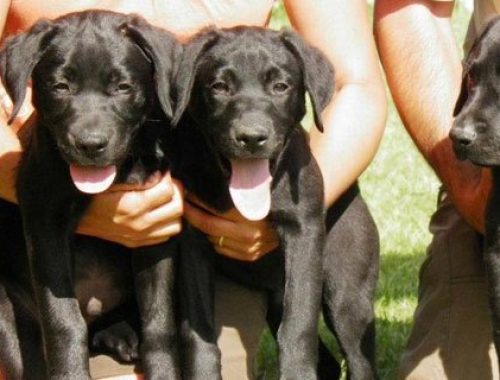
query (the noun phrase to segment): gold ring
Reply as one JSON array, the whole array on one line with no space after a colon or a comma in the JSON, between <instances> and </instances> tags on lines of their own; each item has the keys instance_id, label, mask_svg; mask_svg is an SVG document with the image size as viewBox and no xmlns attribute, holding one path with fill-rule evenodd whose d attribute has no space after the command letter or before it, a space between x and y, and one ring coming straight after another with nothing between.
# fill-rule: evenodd
<instances>
[{"instance_id":1,"label":"gold ring","mask_svg":"<svg viewBox=\"0 0 500 380\"><path fill-rule=\"evenodd\" d=\"M223 248L221 247L223 247L224 238L225 237L221 235L219 238L218 243L219 247Z\"/></svg>"}]
</instances>

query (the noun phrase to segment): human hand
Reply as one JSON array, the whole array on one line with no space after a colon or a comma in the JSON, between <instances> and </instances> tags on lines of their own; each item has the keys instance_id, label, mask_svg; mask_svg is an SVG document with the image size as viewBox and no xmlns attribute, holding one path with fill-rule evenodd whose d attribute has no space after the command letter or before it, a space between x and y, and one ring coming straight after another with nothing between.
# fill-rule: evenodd
<instances>
[{"instance_id":1,"label":"human hand","mask_svg":"<svg viewBox=\"0 0 500 380\"><path fill-rule=\"evenodd\" d=\"M153 175L141 186L133 185L114 185L108 191L94 195L89 207L80 222L76 232L81 234L93 236L118 243L131 248L157 244L167 240L181 231L183 208L183 186L179 181L172 179L169 172L162 174L158 172Z\"/></svg>"},{"instance_id":2,"label":"human hand","mask_svg":"<svg viewBox=\"0 0 500 380\"><path fill-rule=\"evenodd\" d=\"M266 219L258 221L250 221L246 219L234 208L222 214L219 214L205 205L198 199L189 194L185 203L184 215L188 222L198 229L205 233L217 253L232 258L245 261L255 261L278 247L279 243L277 233Z\"/></svg>"}]
</instances>

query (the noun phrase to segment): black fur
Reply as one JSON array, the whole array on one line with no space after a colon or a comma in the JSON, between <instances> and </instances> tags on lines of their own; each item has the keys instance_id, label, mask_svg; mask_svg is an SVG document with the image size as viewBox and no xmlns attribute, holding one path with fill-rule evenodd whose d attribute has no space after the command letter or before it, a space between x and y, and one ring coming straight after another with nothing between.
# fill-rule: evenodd
<instances>
[{"instance_id":1,"label":"black fur","mask_svg":"<svg viewBox=\"0 0 500 380\"><path fill-rule=\"evenodd\" d=\"M280 248L253 263L232 260L213 253L212 247L201 233L192 228L185 228L180 259L180 300L182 308L183 373L187 379L220 379L220 353L216 345L213 304L213 277L216 270L237 281L266 292L268 299L267 321L278 342L280 354L280 379L328 379L339 377L340 367L323 345L319 345L320 361L318 366L317 326L322 294L326 318L330 327L334 328L348 361L351 378L369 379L374 377L373 295L378 265L378 238L373 221L355 186L344 195L337 210L329 212L327 250L324 258L325 224L322 176L309 148L306 134L300 126L305 110L305 95L307 90L312 100L317 128L322 128L321 113L331 98L334 85L333 70L325 57L293 32L278 32L252 27L238 27L230 29L205 31L192 40L185 49L178 76L177 105L174 120L181 120L176 129L174 174L185 184L187 190L218 211L225 211L233 206L228 189L231 172L229 159L268 158L273 176L270 219L279 234ZM260 141L256 144L238 141L237 133L259 134Z\"/></svg>"},{"instance_id":2,"label":"black fur","mask_svg":"<svg viewBox=\"0 0 500 380\"><path fill-rule=\"evenodd\" d=\"M484 257L488 280L490 304L492 313L493 335L496 351L500 353L500 177L500 109L499 105L500 89L500 18L496 17L489 22L474 43L465 61L461 92L456 104L454 115L456 117L450 133L456 155L460 159L467 159L478 165L492 168L493 184L486 210L485 229L485 248Z\"/></svg>"},{"instance_id":3,"label":"black fur","mask_svg":"<svg viewBox=\"0 0 500 380\"><path fill-rule=\"evenodd\" d=\"M138 16L93 10L66 15L53 21L39 21L28 31L8 40L0 54L0 69L3 82L15 105L11 120L15 117L24 98L26 86L31 77L36 117L32 125L26 128L25 149L17 178L17 193L28 255L23 252L15 206L3 203L1 207L1 232L11 240L2 252L2 276L0 337L4 330L29 336L24 325L36 332L34 336L20 337L18 346L1 353L0 362L6 366L9 379L28 379L45 378L45 371L50 379L89 379L87 327L77 297L87 291L97 272L100 279L108 279L118 299L103 307L117 307L118 314L136 299L142 324L140 352L146 376L150 379L179 378L175 340L176 331L173 313L174 242L130 250L104 241L77 236L73 232L91 197L77 190L69 175L68 164L99 166L116 165L119 170L115 182L142 183L152 172L168 170L165 143L172 111L170 84L181 48L170 34L151 26ZM117 351L124 360L134 359L137 339L130 330L125 347L98 334L92 337L93 343ZM47 370L33 369L33 365L44 363L37 320L41 323ZM94 283L96 290L106 293L110 290ZM30 298L35 298L38 307L28 307ZM11 311L12 307L23 309L14 315ZM118 321L104 315L111 324ZM94 325L104 324L98 318ZM96 138L101 146L95 146Z\"/></svg>"}]
</instances>

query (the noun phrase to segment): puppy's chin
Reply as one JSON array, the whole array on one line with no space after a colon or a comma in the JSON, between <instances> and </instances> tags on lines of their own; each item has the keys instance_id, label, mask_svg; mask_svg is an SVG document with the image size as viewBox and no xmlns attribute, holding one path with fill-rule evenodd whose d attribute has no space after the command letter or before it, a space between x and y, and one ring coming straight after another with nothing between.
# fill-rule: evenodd
<instances>
[{"instance_id":1,"label":"puppy's chin","mask_svg":"<svg viewBox=\"0 0 500 380\"><path fill-rule=\"evenodd\" d=\"M456 148L454 146L454 151L456 156L460 161L464 161L468 160L473 164L477 166L484 167L496 167L500 166L500 155L494 157L487 155L482 152L476 152L472 149Z\"/></svg>"},{"instance_id":2,"label":"puppy's chin","mask_svg":"<svg viewBox=\"0 0 500 380\"><path fill-rule=\"evenodd\" d=\"M468 157L468 160L472 163L477 166L484 167L492 168L493 167L500 167L500 158L491 159L487 159L472 157Z\"/></svg>"}]
</instances>

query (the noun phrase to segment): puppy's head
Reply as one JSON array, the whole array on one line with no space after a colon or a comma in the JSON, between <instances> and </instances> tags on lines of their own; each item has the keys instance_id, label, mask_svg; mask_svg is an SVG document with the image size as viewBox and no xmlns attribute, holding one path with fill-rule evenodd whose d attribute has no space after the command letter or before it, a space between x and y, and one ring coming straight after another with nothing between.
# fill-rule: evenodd
<instances>
[{"instance_id":1,"label":"puppy's head","mask_svg":"<svg viewBox=\"0 0 500 380\"><path fill-rule=\"evenodd\" d=\"M454 112L455 120L450 133L455 153L459 159L468 159L477 165L490 166L500 165L500 24L500 18L496 18L489 22L481 34L474 43L464 63L464 71L460 94L456 104Z\"/></svg>"},{"instance_id":2,"label":"puppy's head","mask_svg":"<svg viewBox=\"0 0 500 380\"><path fill-rule=\"evenodd\" d=\"M234 203L241 213L249 219L261 219L269 211L267 206L258 207L260 211L250 210L241 203L248 203L264 205L269 204L270 161L276 158L282 150L291 131L298 127L305 113L305 93L310 93L317 128L322 129L321 112L328 103L333 93L333 70L327 59L316 49L308 45L294 32L277 32L261 28L249 27L237 27L231 29L206 31L198 36L186 47L179 71L177 99L178 103L174 120L178 119L185 108L214 149L231 170L230 190Z\"/></svg>"},{"instance_id":3,"label":"puppy's head","mask_svg":"<svg viewBox=\"0 0 500 380\"><path fill-rule=\"evenodd\" d=\"M24 99L28 83L31 77L33 92L33 102L41 127L49 130L62 156L69 165L73 181L80 190L87 192L97 192L105 190L114 180L117 168L129 154L131 142L139 127L143 124L155 105L159 104L168 119L172 116L170 93L170 82L176 55L180 55L179 48L172 36L149 25L142 18L103 11L88 11L66 15L53 21L40 21L27 32L8 40L0 54L0 74L7 91L15 104L11 119L15 117Z\"/></svg>"}]
</instances>

